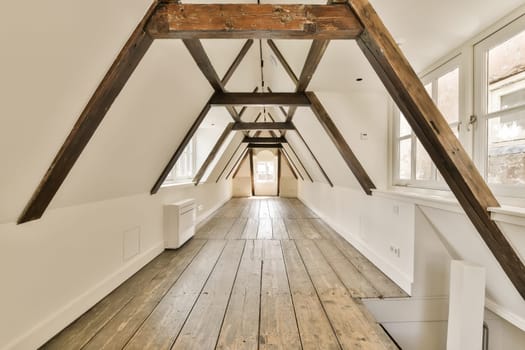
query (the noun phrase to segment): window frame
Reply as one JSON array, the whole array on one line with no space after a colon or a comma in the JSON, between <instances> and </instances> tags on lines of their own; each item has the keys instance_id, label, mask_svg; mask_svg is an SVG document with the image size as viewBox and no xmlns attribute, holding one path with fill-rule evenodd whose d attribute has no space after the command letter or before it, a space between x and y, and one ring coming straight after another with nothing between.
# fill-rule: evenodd
<instances>
[{"instance_id":1,"label":"window frame","mask_svg":"<svg viewBox=\"0 0 525 350\"><path fill-rule=\"evenodd\" d=\"M418 141L416 136L412 130L410 134L403 136L399 136L400 132L400 119L401 113L398 107L393 102L393 148L392 182L394 186L414 187L427 189L440 190L446 190L449 188L440 175L432 161L431 170L432 174L431 179L422 180L416 178L417 160L417 149ZM463 53L460 52L442 64L425 74L421 79L424 86L432 83L432 94L430 96L437 105L438 89L438 80L442 77L458 68L458 77L459 89L458 121L448 124L457 127L460 140L464 145L470 143L470 134L469 129L463 126L468 124L467 111L466 91L467 81L465 71L467 71ZM411 179L400 179L400 142L409 138L411 139Z\"/></svg>"},{"instance_id":2,"label":"window frame","mask_svg":"<svg viewBox=\"0 0 525 350\"><path fill-rule=\"evenodd\" d=\"M184 183L188 183L192 182L194 177L196 173L196 149L197 145L196 141L196 137L193 137L187 145L175 164L166 177L164 184L168 185L175 184ZM191 155L190 161L192 164L192 174L187 176L175 176L177 167L182 159L187 155L189 151Z\"/></svg>"},{"instance_id":3,"label":"window frame","mask_svg":"<svg viewBox=\"0 0 525 350\"><path fill-rule=\"evenodd\" d=\"M488 112L488 54L489 50L508 40L522 32L525 31L525 14L523 14L506 25L502 26L497 30L492 33L481 40L473 44L474 96L474 114L477 118L476 126L474 132L474 143L473 158L480 172L493 192L497 195L507 197L525 197L525 185L520 185L495 184L488 182L488 124L489 120L496 117L510 114L517 111L525 111L525 104L520 106L514 107L493 112Z\"/></svg>"}]
</instances>

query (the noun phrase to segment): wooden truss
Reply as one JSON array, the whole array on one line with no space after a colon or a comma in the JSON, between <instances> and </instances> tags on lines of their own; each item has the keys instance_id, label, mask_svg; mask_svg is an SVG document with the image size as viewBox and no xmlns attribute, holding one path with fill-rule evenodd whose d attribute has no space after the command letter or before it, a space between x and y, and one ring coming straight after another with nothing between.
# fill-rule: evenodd
<instances>
[{"instance_id":1,"label":"wooden truss","mask_svg":"<svg viewBox=\"0 0 525 350\"><path fill-rule=\"evenodd\" d=\"M297 106L310 106L316 116L366 193L370 194L374 185L314 93L305 91L330 40L339 39L355 39L374 69L401 110L420 141L479 233L521 295L525 298L525 266L506 238L491 218L487 208L500 206L472 161L425 90L422 84L368 0L349 0L345 3L323 5L227 4L186 4L163 0L152 5L134 31L96 90L29 201L18 221L22 223L40 218L120 92L150 46L154 39L182 39L184 43L215 91L197 118L150 192L155 194L212 105L224 105L235 122L227 127L217 144L222 144L232 130L244 130L247 137L250 129L279 129L283 138L286 130L295 130L291 121ZM298 78L288 66L284 68L297 86L294 94L231 94L224 89L226 84L250 47L254 38L275 39L314 39L303 69ZM199 40L205 38L248 39L223 79L218 77ZM243 123L234 105L289 105L285 123L259 124ZM293 164L285 147L279 150ZM254 152L246 147L236 164L247 153ZM215 157L221 145L216 145L210 157ZM268 42L274 52L279 51L273 41ZM285 62L283 55L275 54L284 66ZM241 142L230 159L229 164L243 143ZM205 169L195 177L199 182ZM299 167L293 166L301 177ZM311 178L303 165L304 172Z\"/></svg>"}]
</instances>

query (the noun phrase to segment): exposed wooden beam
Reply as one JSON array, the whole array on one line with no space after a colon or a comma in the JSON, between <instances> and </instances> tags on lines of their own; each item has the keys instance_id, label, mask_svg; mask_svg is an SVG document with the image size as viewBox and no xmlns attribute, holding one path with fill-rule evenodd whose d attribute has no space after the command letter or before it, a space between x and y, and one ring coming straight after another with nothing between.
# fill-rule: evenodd
<instances>
[{"instance_id":1,"label":"exposed wooden beam","mask_svg":"<svg viewBox=\"0 0 525 350\"><path fill-rule=\"evenodd\" d=\"M308 106L309 102L304 93L216 93L211 100L211 105L224 106L231 106L235 105L250 106L274 106L289 105Z\"/></svg>"},{"instance_id":2,"label":"exposed wooden beam","mask_svg":"<svg viewBox=\"0 0 525 350\"><path fill-rule=\"evenodd\" d=\"M268 122L238 122L233 125L233 130L293 130L294 128L293 123L282 123L276 122L278 123Z\"/></svg>"},{"instance_id":3,"label":"exposed wooden beam","mask_svg":"<svg viewBox=\"0 0 525 350\"><path fill-rule=\"evenodd\" d=\"M285 39L355 39L362 32L362 27L348 7L342 4L332 5L315 5L287 4L281 5L267 4L183 4L172 2L170 3L161 3L148 25L148 32L155 38L192 39L211 39L218 38L241 39L262 39L266 38Z\"/></svg>"},{"instance_id":4,"label":"exposed wooden beam","mask_svg":"<svg viewBox=\"0 0 525 350\"><path fill-rule=\"evenodd\" d=\"M525 298L525 265L494 221L490 217L488 207L499 207L498 202L471 159L449 126L446 120L426 92L423 85L373 8L367 0L349 0L349 6L364 25L365 30L358 40L358 44L404 115L418 138L481 236L507 275L523 298Z\"/></svg>"},{"instance_id":5,"label":"exposed wooden beam","mask_svg":"<svg viewBox=\"0 0 525 350\"><path fill-rule=\"evenodd\" d=\"M376 188L374 184L357 158L338 129L326 110L317 97L313 92L307 92L306 94L311 103L311 108L314 114L338 150L344 160L360 184L363 189L368 195L372 194L371 190Z\"/></svg>"},{"instance_id":6,"label":"exposed wooden beam","mask_svg":"<svg viewBox=\"0 0 525 350\"><path fill-rule=\"evenodd\" d=\"M209 166L213 161L218 153L220 149L230 134L234 123L228 123L223 132L218 139L215 144L208 156L194 177L193 181L197 186L202 178L207 170Z\"/></svg>"},{"instance_id":7,"label":"exposed wooden beam","mask_svg":"<svg viewBox=\"0 0 525 350\"><path fill-rule=\"evenodd\" d=\"M288 63L276 45L273 40L270 39L266 41L268 45L275 55L281 64L281 65L295 85L297 85L299 81L293 70Z\"/></svg>"},{"instance_id":8,"label":"exposed wooden beam","mask_svg":"<svg viewBox=\"0 0 525 350\"><path fill-rule=\"evenodd\" d=\"M245 137L243 140L244 143L287 143L287 140L283 137Z\"/></svg>"},{"instance_id":9,"label":"exposed wooden beam","mask_svg":"<svg viewBox=\"0 0 525 350\"><path fill-rule=\"evenodd\" d=\"M281 188L281 151L279 148L277 155L277 164L278 168L277 183L277 196L280 196Z\"/></svg>"},{"instance_id":10,"label":"exposed wooden beam","mask_svg":"<svg viewBox=\"0 0 525 350\"><path fill-rule=\"evenodd\" d=\"M288 153L284 147L282 150L283 153L286 157L290 164L292 164L295 168L297 172L297 173L301 179L302 180L304 181L305 180L299 168L295 163Z\"/></svg>"},{"instance_id":11,"label":"exposed wooden beam","mask_svg":"<svg viewBox=\"0 0 525 350\"><path fill-rule=\"evenodd\" d=\"M310 83L317 68L327 48L330 41L328 40L314 40L310 48L296 88L296 92L304 92L307 88ZM291 106L288 111L287 117L286 121L291 121L297 109L295 106Z\"/></svg>"},{"instance_id":12,"label":"exposed wooden beam","mask_svg":"<svg viewBox=\"0 0 525 350\"><path fill-rule=\"evenodd\" d=\"M242 161L249 152L250 151L249 148L246 148L241 154L234 162L232 167L226 176L225 179L229 179L233 172L238 169L239 166L241 165Z\"/></svg>"},{"instance_id":13,"label":"exposed wooden beam","mask_svg":"<svg viewBox=\"0 0 525 350\"><path fill-rule=\"evenodd\" d=\"M215 91L224 91L224 85L219 77L203 47L201 42L197 39L184 39L183 42L200 69Z\"/></svg>"},{"instance_id":14,"label":"exposed wooden beam","mask_svg":"<svg viewBox=\"0 0 525 350\"><path fill-rule=\"evenodd\" d=\"M238 173L242 167L242 165L245 161L247 159L248 153L245 153L245 154L238 166L233 173L232 178L232 179L236 178L236 177Z\"/></svg>"},{"instance_id":15,"label":"exposed wooden beam","mask_svg":"<svg viewBox=\"0 0 525 350\"><path fill-rule=\"evenodd\" d=\"M250 169L251 187L251 195L254 196L255 194L254 176L253 161L253 149L249 149L249 155L250 165L249 163Z\"/></svg>"},{"instance_id":16,"label":"exposed wooden beam","mask_svg":"<svg viewBox=\"0 0 525 350\"><path fill-rule=\"evenodd\" d=\"M295 131L300 139L307 149L311 156L313 158L324 177L325 179L331 187L335 187L334 186L328 175L313 152L304 138L297 128L295 128Z\"/></svg>"},{"instance_id":17,"label":"exposed wooden beam","mask_svg":"<svg viewBox=\"0 0 525 350\"><path fill-rule=\"evenodd\" d=\"M55 157L18 219L18 224L37 219L41 217L58 190L102 121L113 103L147 51L153 42L153 38L143 30L157 7L156 1L148 10L123 47L80 115L68 136Z\"/></svg>"},{"instance_id":18,"label":"exposed wooden beam","mask_svg":"<svg viewBox=\"0 0 525 350\"><path fill-rule=\"evenodd\" d=\"M229 68L221 81L223 86L227 86L226 85L242 61L253 44L253 39L248 39L243 46L234 61ZM256 90L258 89L257 87Z\"/></svg>"},{"instance_id":19,"label":"exposed wooden beam","mask_svg":"<svg viewBox=\"0 0 525 350\"><path fill-rule=\"evenodd\" d=\"M216 180L216 183L218 183L220 179L229 165L233 159L235 155L243 144L242 142L239 142L238 145L235 150L232 154L227 162L220 173L219 174ZM242 151L245 152L246 152L247 148L246 148Z\"/></svg>"},{"instance_id":20,"label":"exposed wooden beam","mask_svg":"<svg viewBox=\"0 0 525 350\"><path fill-rule=\"evenodd\" d=\"M298 155L294 149L291 144L288 143L287 145L301 166L304 171L306 175L312 183L314 182L313 179L301 159Z\"/></svg>"},{"instance_id":21,"label":"exposed wooden beam","mask_svg":"<svg viewBox=\"0 0 525 350\"><path fill-rule=\"evenodd\" d=\"M288 159L285 154L284 158L295 179L297 180L298 178L297 174L294 168L290 163ZM280 153L283 154L282 149L278 151L282 152ZM301 178L304 180L302 177Z\"/></svg>"},{"instance_id":22,"label":"exposed wooden beam","mask_svg":"<svg viewBox=\"0 0 525 350\"><path fill-rule=\"evenodd\" d=\"M248 143L248 148L252 149L257 148L266 148L279 149L283 147L282 144L278 143L272 144L265 143L261 144L254 143L250 143L249 145Z\"/></svg>"},{"instance_id":23,"label":"exposed wooden beam","mask_svg":"<svg viewBox=\"0 0 525 350\"><path fill-rule=\"evenodd\" d=\"M156 194L164 182L170 171L171 171L182 154L184 150L191 140L201 124L207 115L210 109L210 104L206 102L206 104L199 114L195 121L185 135L185 136L168 162L152 188L151 187L150 194Z\"/></svg>"}]
</instances>

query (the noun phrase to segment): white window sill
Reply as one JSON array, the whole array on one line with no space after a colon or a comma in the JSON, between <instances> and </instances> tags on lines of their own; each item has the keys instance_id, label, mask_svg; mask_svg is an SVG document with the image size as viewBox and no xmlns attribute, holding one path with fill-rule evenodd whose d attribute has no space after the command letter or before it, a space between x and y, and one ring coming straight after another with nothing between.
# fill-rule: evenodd
<instances>
[{"instance_id":1,"label":"white window sill","mask_svg":"<svg viewBox=\"0 0 525 350\"><path fill-rule=\"evenodd\" d=\"M508 223L521 226L525 226L525 208L521 207L503 206L499 207L491 207L487 209L491 212L491 217L494 221Z\"/></svg>"},{"instance_id":2,"label":"white window sill","mask_svg":"<svg viewBox=\"0 0 525 350\"><path fill-rule=\"evenodd\" d=\"M166 183L161 186L161 190L164 189L168 189L185 188L190 187L195 185L195 184L192 180L185 182L180 182Z\"/></svg>"},{"instance_id":3,"label":"white window sill","mask_svg":"<svg viewBox=\"0 0 525 350\"><path fill-rule=\"evenodd\" d=\"M445 210L464 214L464 211L451 191L444 191L415 188L397 187L393 187L388 190L373 190L373 195L375 196L397 200L404 200L419 205L431 207ZM494 207L488 208L493 220L501 222L505 222L525 226L525 199L521 198L500 198L498 199L502 205L501 207Z\"/></svg>"}]
</instances>

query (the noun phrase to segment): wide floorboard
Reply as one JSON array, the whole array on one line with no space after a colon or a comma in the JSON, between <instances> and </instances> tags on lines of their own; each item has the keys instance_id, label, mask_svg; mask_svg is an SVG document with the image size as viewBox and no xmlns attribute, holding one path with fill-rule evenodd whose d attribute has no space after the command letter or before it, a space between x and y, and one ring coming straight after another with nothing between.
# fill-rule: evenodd
<instances>
[{"instance_id":1,"label":"wide floorboard","mask_svg":"<svg viewBox=\"0 0 525 350\"><path fill-rule=\"evenodd\" d=\"M156 258L46 344L42 349L313 349L398 349L360 302L361 298L407 297L405 293L369 261L297 199L256 198L234 198L217 211L198 231L193 239L177 250L167 250Z\"/></svg>"}]
</instances>

